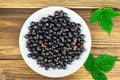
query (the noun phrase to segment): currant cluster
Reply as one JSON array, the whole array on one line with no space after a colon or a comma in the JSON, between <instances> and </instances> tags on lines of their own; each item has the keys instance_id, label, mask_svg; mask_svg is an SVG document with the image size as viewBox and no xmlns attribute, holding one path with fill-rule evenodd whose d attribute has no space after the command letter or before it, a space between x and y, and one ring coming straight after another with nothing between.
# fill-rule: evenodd
<instances>
[{"instance_id":1,"label":"currant cluster","mask_svg":"<svg viewBox=\"0 0 120 80\"><path fill-rule=\"evenodd\" d=\"M29 28L29 32L25 35L26 40L27 38L26 46L30 53L29 52L28 57L36 60L38 65L45 68L47 71L50 68L56 69L55 68L61 69L65 69L67 68L67 64L71 64L74 60L79 59L81 54L85 49L84 48L84 34L81 34L81 28L80 30L81 24L73 22L70 19L70 17L68 17L67 13L66 13L61 10L60 11L56 11L55 10L54 15L48 15L48 17L44 17L38 22L31 21Z\"/></svg>"}]
</instances>

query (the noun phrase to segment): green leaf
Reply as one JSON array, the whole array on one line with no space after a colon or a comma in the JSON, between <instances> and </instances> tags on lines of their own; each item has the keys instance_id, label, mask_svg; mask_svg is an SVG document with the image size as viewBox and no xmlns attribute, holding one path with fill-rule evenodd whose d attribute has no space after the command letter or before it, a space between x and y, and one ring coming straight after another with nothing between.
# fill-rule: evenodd
<instances>
[{"instance_id":1,"label":"green leaf","mask_svg":"<svg viewBox=\"0 0 120 80\"><path fill-rule=\"evenodd\" d=\"M100 25L101 29L108 33L110 36L110 33L113 27L113 23L111 17L110 16L103 12L100 17Z\"/></svg>"},{"instance_id":2,"label":"green leaf","mask_svg":"<svg viewBox=\"0 0 120 80\"><path fill-rule=\"evenodd\" d=\"M115 64L116 58L115 58L111 56L106 54L102 55L95 59L93 55L90 53L88 58L84 64L85 68L91 73L92 78L94 78L94 80L107 80L107 78L105 74L103 73L106 72L107 72L111 70Z\"/></svg>"},{"instance_id":3,"label":"green leaf","mask_svg":"<svg viewBox=\"0 0 120 80\"><path fill-rule=\"evenodd\" d=\"M91 74L94 79L95 80L107 80L107 78L105 74L99 71L94 71L92 72L91 73Z\"/></svg>"},{"instance_id":4,"label":"green leaf","mask_svg":"<svg viewBox=\"0 0 120 80\"><path fill-rule=\"evenodd\" d=\"M90 53L85 63L84 64L85 68L89 71L91 72L94 68L95 60L95 59L91 53Z\"/></svg>"},{"instance_id":5,"label":"green leaf","mask_svg":"<svg viewBox=\"0 0 120 80\"><path fill-rule=\"evenodd\" d=\"M100 56L96 59L95 64L95 66L99 68L98 69L104 72L107 72L111 70L115 64L116 60L117 59L109 55L105 54Z\"/></svg>"},{"instance_id":6,"label":"green leaf","mask_svg":"<svg viewBox=\"0 0 120 80\"><path fill-rule=\"evenodd\" d=\"M111 8L104 8L104 12L108 14L111 18L117 18L115 17L120 16L120 13L119 13L113 9Z\"/></svg>"},{"instance_id":7,"label":"green leaf","mask_svg":"<svg viewBox=\"0 0 120 80\"><path fill-rule=\"evenodd\" d=\"M91 24L95 23L99 21L99 17L102 12L102 9L97 9L97 10L93 12L91 17L90 22Z\"/></svg>"},{"instance_id":8,"label":"green leaf","mask_svg":"<svg viewBox=\"0 0 120 80\"><path fill-rule=\"evenodd\" d=\"M102 9L98 9L93 12L91 17L90 22L92 24L98 22L99 22L99 24L102 30L106 32L110 35L111 32L113 28L113 25L112 18L114 18L118 16L120 16L120 13L111 8L104 8Z\"/></svg>"},{"instance_id":9,"label":"green leaf","mask_svg":"<svg viewBox=\"0 0 120 80\"><path fill-rule=\"evenodd\" d=\"M96 79L98 75L99 72L101 72L97 69L95 69L90 72L92 77L92 78Z\"/></svg>"}]
</instances>

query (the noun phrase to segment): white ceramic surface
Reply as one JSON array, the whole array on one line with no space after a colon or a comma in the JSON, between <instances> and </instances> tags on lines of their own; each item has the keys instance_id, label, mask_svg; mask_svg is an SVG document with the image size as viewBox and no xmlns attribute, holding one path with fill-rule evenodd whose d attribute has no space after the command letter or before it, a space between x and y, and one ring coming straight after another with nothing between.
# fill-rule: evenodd
<instances>
[{"instance_id":1,"label":"white ceramic surface","mask_svg":"<svg viewBox=\"0 0 120 80\"><path fill-rule=\"evenodd\" d=\"M52 7L47 7L39 10L32 14L25 22L21 30L19 38L19 45L22 56L24 60L31 69L39 74L44 75L42 76L57 78L67 76L73 73L78 70L82 65L83 67L83 65L87 58L89 54L91 47L91 37L90 32L86 23L85 22L78 14L71 10L67 8L56 6L50 6ZM71 65L68 65L66 70L58 69L52 70L54 69L50 69L47 71L43 68L39 67L39 65L37 65L36 60L34 60L30 58L27 57L28 52L29 53L26 47L26 39L24 37L26 33L27 35L28 29L29 25L30 27L30 22L33 21L39 21L42 17L46 17L50 14L51 15L53 15L54 11L56 11L57 10L62 10L67 13L70 18L71 18L71 21L73 21L77 23L79 23L83 26L81 28L82 32L85 36L85 50L86 48L85 52L81 53L83 54L81 55L79 60L77 60L73 61Z\"/></svg>"}]
</instances>

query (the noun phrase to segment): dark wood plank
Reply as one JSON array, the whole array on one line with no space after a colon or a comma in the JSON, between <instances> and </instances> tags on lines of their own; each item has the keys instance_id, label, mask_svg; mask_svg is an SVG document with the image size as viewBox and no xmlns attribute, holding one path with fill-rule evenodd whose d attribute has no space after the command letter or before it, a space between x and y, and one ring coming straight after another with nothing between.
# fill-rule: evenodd
<instances>
[{"instance_id":1,"label":"dark wood plank","mask_svg":"<svg viewBox=\"0 0 120 80\"><path fill-rule=\"evenodd\" d=\"M7 0L0 0L0 8L40 8L48 6L62 6L70 8L85 8L83 9L88 8L90 9L91 7L92 9L95 8L109 7L118 8L120 9L120 0L51 0L53 1L49 0L11 0L13 1Z\"/></svg>"},{"instance_id":2,"label":"dark wood plank","mask_svg":"<svg viewBox=\"0 0 120 80\"><path fill-rule=\"evenodd\" d=\"M21 55L20 54L18 41L19 37L19 33L22 26L25 21L34 11L38 10L37 8L35 9L24 9L20 8L22 9L0 9L0 59L22 59ZM108 37L107 33L104 32L100 29L98 24L92 25L89 22L90 16L93 10L85 9L86 10L80 9L72 9L76 12L80 15L81 15L88 25L89 28L91 33L92 39L92 45L91 52L95 54L96 55L104 54L105 53L109 54L113 56L117 56L119 61L120 59L120 53L119 55L120 49L120 27L119 29L120 21L120 17L113 19L114 23L114 27L112 32L110 37L109 35ZM118 10L119 11L120 13L120 10Z\"/></svg>"},{"instance_id":3,"label":"dark wood plank","mask_svg":"<svg viewBox=\"0 0 120 80\"><path fill-rule=\"evenodd\" d=\"M12 8L14 9L0 9L0 80L38 80L93 80L90 74L86 71L84 67L83 67L73 74L69 76L62 78L57 79L49 78L42 76L36 73L29 68L22 59L21 55L20 54L18 41L19 37L19 33L22 26L24 22L34 11L38 10L38 8L34 9L18 9ZM113 20L114 22L114 26L115 26L110 37L109 35L108 37L107 33L104 32L100 29L98 24L92 25L89 24L90 15L94 9L73 9L76 12L80 15L81 15L88 25L91 32L92 40L92 45L91 52L96 56L106 53L110 54L110 55L118 57L118 60L115 66L111 72L107 73L108 79L109 80L116 80L120 78L120 67L119 69L120 61L120 53L119 55L120 49L120 31L119 24L120 26L119 20L120 22L120 17L117 18ZM120 13L120 10L118 10L119 11Z\"/></svg>"},{"instance_id":4,"label":"dark wood plank","mask_svg":"<svg viewBox=\"0 0 120 80\"><path fill-rule=\"evenodd\" d=\"M25 63L23 60L0 60L0 80L93 80L89 72L87 71L86 70L83 66L76 72L69 76L62 78L55 79L53 78L48 78L38 74L30 69ZM108 80L118 80L116 79L120 78L120 69L119 64L120 66L120 61L116 61L118 62L116 63L114 68L108 73L107 72Z\"/></svg>"}]
</instances>

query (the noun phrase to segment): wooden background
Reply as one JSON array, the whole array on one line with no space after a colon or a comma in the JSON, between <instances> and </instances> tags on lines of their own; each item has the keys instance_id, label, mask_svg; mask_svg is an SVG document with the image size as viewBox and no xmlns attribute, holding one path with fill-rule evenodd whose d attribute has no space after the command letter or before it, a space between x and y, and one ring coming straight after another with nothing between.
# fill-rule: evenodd
<instances>
[{"instance_id":1,"label":"wooden background","mask_svg":"<svg viewBox=\"0 0 120 80\"><path fill-rule=\"evenodd\" d=\"M120 12L120 0L10 0L0 0L0 80L93 80L90 74L86 70L84 67L84 66L76 72L69 76L62 78L57 79L49 78L42 76L31 70L25 63L20 53L18 41L19 37L20 30L23 24L28 17L34 12L44 7L49 6L55 5L67 7L78 13L81 17L82 16L88 25L91 33L92 39L92 47L91 52L96 56L106 53L116 57L118 57L118 59L113 70L108 73L107 72L108 80L116 80L120 79L120 17L113 19L114 23L114 27L112 31L111 36L108 36L107 33L104 32L100 29L98 24L92 25L89 24L89 20L92 12L93 11L97 8L108 7L112 7L116 9L116 10Z\"/></svg>"}]
</instances>

